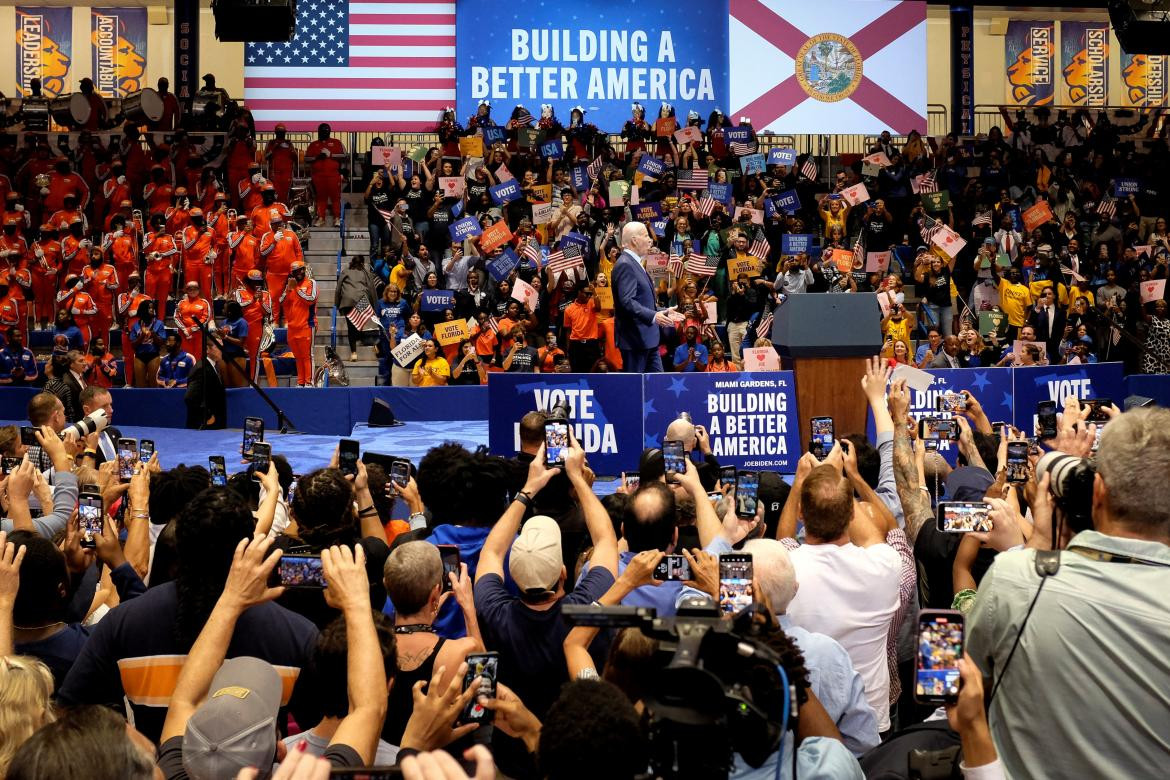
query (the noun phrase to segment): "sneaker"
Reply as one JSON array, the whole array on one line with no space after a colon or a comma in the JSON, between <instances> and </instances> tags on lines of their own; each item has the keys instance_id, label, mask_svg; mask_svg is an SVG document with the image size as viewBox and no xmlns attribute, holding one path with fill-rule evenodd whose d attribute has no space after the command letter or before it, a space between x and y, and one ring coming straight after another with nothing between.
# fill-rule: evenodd
<instances>
[{"instance_id":1,"label":"sneaker","mask_svg":"<svg viewBox=\"0 0 1170 780\"><path fill-rule=\"evenodd\" d=\"M351 353L349 359L350 362L355 362L359 359L357 353Z\"/></svg>"}]
</instances>

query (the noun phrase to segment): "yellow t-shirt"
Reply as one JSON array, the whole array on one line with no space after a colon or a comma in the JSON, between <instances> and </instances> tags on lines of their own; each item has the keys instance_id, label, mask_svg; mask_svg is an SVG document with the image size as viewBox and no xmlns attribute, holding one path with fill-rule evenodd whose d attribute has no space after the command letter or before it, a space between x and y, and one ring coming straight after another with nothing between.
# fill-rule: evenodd
<instances>
[{"instance_id":1,"label":"yellow t-shirt","mask_svg":"<svg viewBox=\"0 0 1170 780\"><path fill-rule=\"evenodd\" d=\"M1032 294L1028 286L1021 284L1012 284L1007 278L1001 278L999 283L1000 307L1006 315L1010 326L1021 327L1026 323L1027 309L1033 302Z\"/></svg>"},{"instance_id":2,"label":"yellow t-shirt","mask_svg":"<svg viewBox=\"0 0 1170 780\"><path fill-rule=\"evenodd\" d=\"M899 321L891 319L886 322L885 335L892 338L896 341L901 341L910 347L910 321L908 317L904 317Z\"/></svg>"},{"instance_id":3,"label":"yellow t-shirt","mask_svg":"<svg viewBox=\"0 0 1170 780\"><path fill-rule=\"evenodd\" d=\"M1047 279L1045 280L1031 281L1028 286L1030 290L1033 300L1038 300L1044 289L1048 287L1053 287L1055 291L1058 304L1064 306L1069 305L1067 288L1062 282Z\"/></svg>"},{"instance_id":4,"label":"yellow t-shirt","mask_svg":"<svg viewBox=\"0 0 1170 780\"><path fill-rule=\"evenodd\" d=\"M440 382L429 372L425 370L425 366L431 367L438 376L450 378L450 365L444 357L437 357L431 361L421 360L415 365L412 374L413 383L419 387L439 386L447 383Z\"/></svg>"},{"instance_id":5,"label":"yellow t-shirt","mask_svg":"<svg viewBox=\"0 0 1170 780\"><path fill-rule=\"evenodd\" d=\"M400 263L391 270L389 278L389 282L396 285L402 292L406 291L407 284L412 272Z\"/></svg>"},{"instance_id":6,"label":"yellow t-shirt","mask_svg":"<svg viewBox=\"0 0 1170 780\"><path fill-rule=\"evenodd\" d=\"M1069 293L1066 297L1059 302L1063 305L1067 305L1067 314L1072 315L1076 299L1082 297L1086 298L1090 310L1094 308L1095 304L1095 296L1091 290L1076 289L1075 291Z\"/></svg>"}]
</instances>

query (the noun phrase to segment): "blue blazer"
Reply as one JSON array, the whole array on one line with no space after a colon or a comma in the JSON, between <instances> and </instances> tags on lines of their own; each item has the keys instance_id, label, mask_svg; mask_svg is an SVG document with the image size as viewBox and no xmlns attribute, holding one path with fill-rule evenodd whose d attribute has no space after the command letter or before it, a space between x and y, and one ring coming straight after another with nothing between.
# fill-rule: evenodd
<instances>
[{"instance_id":1,"label":"blue blazer","mask_svg":"<svg viewBox=\"0 0 1170 780\"><path fill-rule=\"evenodd\" d=\"M645 350L657 348L660 342L660 330L654 319L656 312L656 298L648 274L637 260L628 252L623 251L614 265L612 272L612 283L614 300L615 340L618 349Z\"/></svg>"}]
</instances>

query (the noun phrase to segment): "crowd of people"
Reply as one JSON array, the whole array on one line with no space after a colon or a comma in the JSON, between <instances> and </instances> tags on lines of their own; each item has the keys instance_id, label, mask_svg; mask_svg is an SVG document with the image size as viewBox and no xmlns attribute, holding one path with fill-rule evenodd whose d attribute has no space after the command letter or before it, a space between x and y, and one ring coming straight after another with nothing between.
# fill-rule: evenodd
<instances>
[{"instance_id":1,"label":"crowd of people","mask_svg":"<svg viewBox=\"0 0 1170 780\"><path fill-rule=\"evenodd\" d=\"M108 429L89 434L67 426L59 398L44 392L28 403L33 447L18 427L0 429L5 466L0 554L0 778L325 778L333 768L396 767L407 780L473 778L807 778L915 777L909 766L958 766L966 778L1144 777L1167 750L1167 679L1149 649L1170 638L1160 605L1170 566L1166 460L1170 415L1163 409L1105 410L1101 436L1077 399L1066 401L1056 434L1029 454L1024 482L1007 477L1007 446L1026 434L992 425L971 393L960 412L959 465L952 469L907 426L911 394L877 355L858 378L876 428L873 441L854 433L801 458L791 485L772 472L756 474L757 497L736 496L738 480L712 455L706 432L680 417L663 434L685 448L681 466L651 447L632 468L640 478L601 498L584 451L569 434L557 466L547 465L544 411L524 416L513 458L438 443L404 473L384 458L338 459L297 475L278 452L263 471L251 464L216 487L201 464L160 468L157 452L121 480ZM987 501L991 530L952 533L934 521L941 501ZM101 506L101 522L78 526L78 497ZM114 413L108 391L89 388L85 403ZM919 609L950 609L943 621L919 623Z\"/></svg>"}]
</instances>

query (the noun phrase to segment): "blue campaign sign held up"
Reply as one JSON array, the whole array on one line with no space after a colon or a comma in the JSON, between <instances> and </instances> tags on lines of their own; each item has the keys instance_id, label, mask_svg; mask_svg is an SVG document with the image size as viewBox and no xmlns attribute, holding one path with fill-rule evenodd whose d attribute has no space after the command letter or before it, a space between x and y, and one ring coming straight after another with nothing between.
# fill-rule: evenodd
<instances>
[{"instance_id":1,"label":"blue campaign sign held up","mask_svg":"<svg viewBox=\"0 0 1170 780\"><path fill-rule=\"evenodd\" d=\"M420 311L441 311L445 309L453 309L455 304L455 295L453 291L447 290L425 290L421 292Z\"/></svg>"},{"instance_id":2,"label":"blue campaign sign held up","mask_svg":"<svg viewBox=\"0 0 1170 780\"><path fill-rule=\"evenodd\" d=\"M661 160L651 155L643 154L640 159L637 170L646 175L655 178L660 178L666 170L666 164Z\"/></svg>"},{"instance_id":3,"label":"blue campaign sign held up","mask_svg":"<svg viewBox=\"0 0 1170 780\"><path fill-rule=\"evenodd\" d=\"M541 156L547 159L561 159L564 154L563 143L559 140L544 141L540 146L540 152Z\"/></svg>"},{"instance_id":4,"label":"blue campaign sign held up","mask_svg":"<svg viewBox=\"0 0 1170 780\"><path fill-rule=\"evenodd\" d=\"M739 158L741 170L744 175L750 175L754 173L763 173L765 170L765 156L757 153L744 156Z\"/></svg>"},{"instance_id":5,"label":"blue campaign sign held up","mask_svg":"<svg viewBox=\"0 0 1170 780\"><path fill-rule=\"evenodd\" d=\"M587 166L583 165L579 165L570 169L570 174L573 186L580 192L584 192L589 189L590 183L587 172Z\"/></svg>"},{"instance_id":6,"label":"blue campaign sign held up","mask_svg":"<svg viewBox=\"0 0 1170 780\"><path fill-rule=\"evenodd\" d=\"M815 240L814 234L783 234L781 238L781 253L785 255L791 255L798 254L802 252L808 253Z\"/></svg>"},{"instance_id":7,"label":"blue campaign sign held up","mask_svg":"<svg viewBox=\"0 0 1170 780\"><path fill-rule=\"evenodd\" d=\"M1034 430L1036 407L1040 401L1055 401L1060 412L1067 398L1072 397L1079 399L1108 398L1120 409L1125 395L1123 391L1123 363L1114 362L1083 365L1061 365L1013 368L1015 408L1014 421L1017 427L1029 433Z\"/></svg>"},{"instance_id":8,"label":"blue campaign sign held up","mask_svg":"<svg viewBox=\"0 0 1170 780\"><path fill-rule=\"evenodd\" d=\"M491 373L488 381L489 429L489 447L493 454L510 457L520 451L519 422L526 413L538 410L548 411L561 400L569 403L569 420L575 436L586 451L590 467L598 474L617 476L623 470L636 470L643 445L642 404L642 376L634 374L527 374Z\"/></svg>"},{"instance_id":9,"label":"blue campaign sign held up","mask_svg":"<svg viewBox=\"0 0 1170 780\"><path fill-rule=\"evenodd\" d=\"M498 282L509 277L512 272L520 265L520 258L510 247L506 247L498 256L487 261L486 266L489 273L494 280Z\"/></svg>"},{"instance_id":10,"label":"blue campaign sign held up","mask_svg":"<svg viewBox=\"0 0 1170 780\"><path fill-rule=\"evenodd\" d=\"M722 465L745 469L792 473L801 454L795 383L792 371L775 372L659 374L645 374L643 407L645 426L645 447L660 447L667 427L683 411L688 412L696 425L703 425L709 432L712 452Z\"/></svg>"},{"instance_id":11,"label":"blue campaign sign held up","mask_svg":"<svg viewBox=\"0 0 1170 780\"><path fill-rule=\"evenodd\" d=\"M478 219L472 216L466 216L451 224L448 229L453 241L462 241L468 238L478 236L482 234L482 228Z\"/></svg>"},{"instance_id":12,"label":"blue campaign sign held up","mask_svg":"<svg viewBox=\"0 0 1170 780\"><path fill-rule=\"evenodd\" d=\"M708 185L708 193L711 198L726 205L731 203L733 198L732 185L728 183L717 183L713 182Z\"/></svg>"},{"instance_id":13,"label":"blue campaign sign held up","mask_svg":"<svg viewBox=\"0 0 1170 780\"><path fill-rule=\"evenodd\" d=\"M729 13L728 0L638 0L636 18L631 19L631 5L604 0L575 0L571 15L561 3L515 3L504 9L497 0L459 0L455 23L457 110L462 119L474 114L480 99L490 100L494 106L525 105L535 114L541 104L552 104L559 116L567 118L573 105L589 106L589 121L602 128L620 128L629 117L631 102L640 102L652 110L661 102L696 110L703 118L716 108L729 106L728 25L710 24L699 30L696 20L727 20ZM504 122L506 113L495 119Z\"/></svg>"},{"instance_id":14,"label":"blue campaign sign held up","mask_svg":"<svg viewBox=\"0 0 1170 780\"><path fill-rule=\"evenodd\" d=\"M723 132L725 141L729 143L734 142L749 142L751 138L751 132L749 128L741 126L739 127L725 128Z\"/></svg>"},{"instance_id":15,"label":"blue campaign sign held up","mask_svg":"<svg viewBox=\"0 0 1170 780\"><path fill-rule=\"evenodd\" d=\"M503 143L506 138L506 133L504 127L494 126L490 126L482 128L484 146L489 147L496 143Z\"/></svg>"},{"instance_id":16,"label":"blue campaign sign held up","mask_svg":"<svg viewBox=\"0 0 1170 780\"><path fill-rule=\"evenodd\" d=\"M489 188L489 193L494 203L498 205L503 205L513 200L521 198L521 191L519 182L514 179L493 186Z\"/></svg>"},{"instance_id":17,"label":"blue campaign sign held up","mask_svg":"<svg viewBox=\"0 0 1170 780\"><path fill-rule=\"evenodd\" d=\"M802 205L798 194L796 190L788 190L775 196L774 200L776 208L781 211L788 214L792 214L798 211Z\"/></svg>"},{"instance_id":18,"label":"blue campaign sign held up","mask_svg":"<svg viewBox=\"0 0 1170 780\"><path fill-rule=\"evenodd\" d=\"M643 203L636 206L630 206L636 221L654 220L659 218L664 214L661 202L651 202L649 203Z\"/></svg>"},{"instance_id":19,"label":"blue campaign sign held up","mask_svg":"<svg viewBox=\"0 0 1170 780\"><path fill-rule=\"evenodd\" d=\"M1140 179L1134 178L1118 178L1114 180L1114 193L1117 197L1140 194L1141 190L1141 183Z\"/></svg>"},{"instance_id":20,"label":"blue campaign sign held up","mask_svg":"<svg viewBox=\"0 0 1170 780\"><path fill-rule=\"evenodd\" d=\"M590 243L590 239L582 234L573 231L571 231L560 238L560 245L562 249L569 245L576 245L584 250Z\"/></svg>"},{"instance_id":21,"label":"blue campaign sign held up","mask_svg":"<svg viewBox=\"0 0 1170 780\"><path fill-rule=\"evenodd\" d=\"M791 167L795 165L797 154L795 149L787 148L773 148L768 151L767 165L781 165Z\"/></svg>"}]
</instances>

